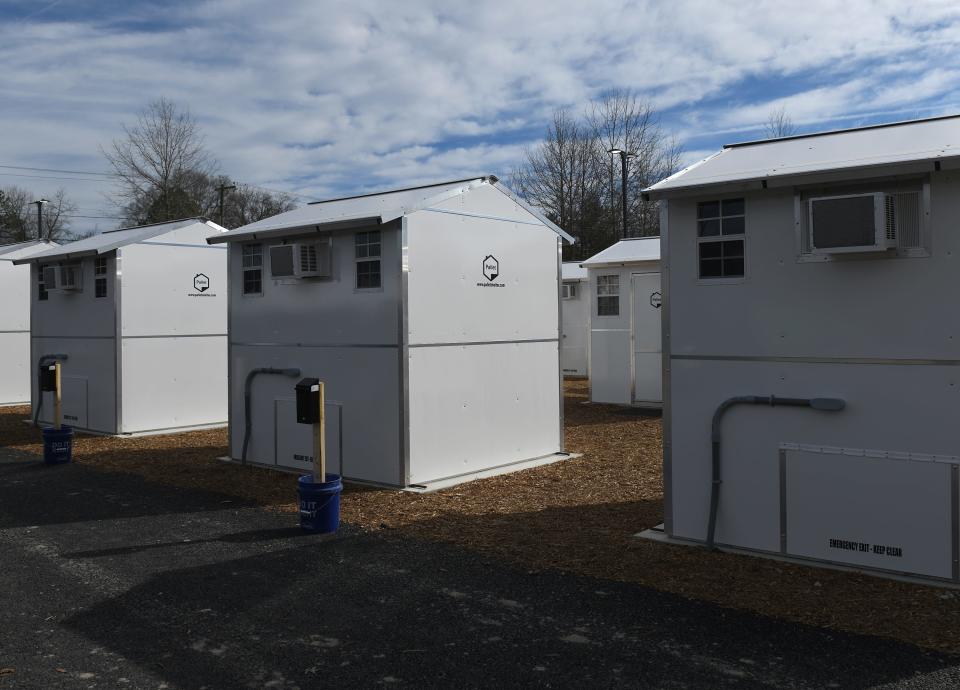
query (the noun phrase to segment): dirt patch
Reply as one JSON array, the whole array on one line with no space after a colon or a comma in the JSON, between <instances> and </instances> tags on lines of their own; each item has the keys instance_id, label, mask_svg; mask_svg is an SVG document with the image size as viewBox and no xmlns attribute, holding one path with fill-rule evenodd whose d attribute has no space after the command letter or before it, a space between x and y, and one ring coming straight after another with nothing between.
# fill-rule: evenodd
<instances>
[{"instance_id":1,"label":"dirt patch","mask_svg":"<svg viewBox=\"0 0 960 690\"><path fill-rule=\"evenodd\" d=\"M573 380L566 385L565 417L567 450L583 453L583 457L513 474L481 480L431 494L419 495L387 490L346 489L341 506L344 521L371 529L392 529L416 537L453 543L535 569L555 568L597 577L636 583L688 597L812 625L886 637L960 654L960 592L729 554L709 553L702 549L664 545L637 539L631 535L662 522L661 425L658 417L624 414L622 408L586 404L587 382ZM111 471L134 472L149 480L177 486L210 489L244 498L274 509L295 511L294 477L251 467L225 465L214 458L227 452L224 429L136 439L78 437L75 452L76 462ZM0 410L0 444L39 453L38 432L20 423L27 409Z\"/></svg>"}]
</instances>

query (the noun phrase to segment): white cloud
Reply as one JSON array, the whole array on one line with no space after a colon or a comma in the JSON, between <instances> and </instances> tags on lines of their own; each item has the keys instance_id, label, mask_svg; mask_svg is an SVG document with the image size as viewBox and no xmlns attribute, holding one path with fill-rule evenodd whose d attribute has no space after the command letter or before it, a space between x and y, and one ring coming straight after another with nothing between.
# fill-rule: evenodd
<instances>
[{"instance_id":1,"label":"white cloud","mask_svg":"<svg viewBox=\"0 0 960 690\"><path fill-rule=\"evenodd\" d=\"M790 3L601 0L590 3L571 0L471 3L430 0L415 3L218 0L166 7L133 3L122 9L103 10L93 3L61 3L23 21L0 21L2 163L101 170L106 166L98 152L147 101L162 94L189 106L204 124L209 146L236 179L318 196L488 172L507 173L522 156L523 145L538 138L553 107L579 106L609 87L628 86L648 95L663 113L666 128L700 154L712 149L718 136L751 136L772 108L784 105L796 123L814 128L822 123L924 113L960 102L960 72L953 69L960 44L960 13L953 2L836 2L824 0ZM83 208L102 208L102 191L90 183L62 183ZM0 176L0 184L16 181L44 193L44 181ZM33 11L23 2L21 16Z\"/></svg>"}]
</instances>

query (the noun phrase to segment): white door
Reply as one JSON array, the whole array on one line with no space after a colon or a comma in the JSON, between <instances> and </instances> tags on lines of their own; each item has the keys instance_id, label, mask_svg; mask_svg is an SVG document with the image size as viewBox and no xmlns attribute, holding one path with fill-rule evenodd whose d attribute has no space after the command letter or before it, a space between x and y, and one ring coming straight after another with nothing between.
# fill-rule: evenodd
<instances>
[{"instance_id":1,"label":"white door","mask_svg":"<svg viewBox=\"0 0 960 690\"><path fill-rule=\"evenodd\" d=\"M661 379L662 375L661 304L660 273L635 273L631 275L632 288L633 403L662 403Z\"/></svg>"}]
</instances>

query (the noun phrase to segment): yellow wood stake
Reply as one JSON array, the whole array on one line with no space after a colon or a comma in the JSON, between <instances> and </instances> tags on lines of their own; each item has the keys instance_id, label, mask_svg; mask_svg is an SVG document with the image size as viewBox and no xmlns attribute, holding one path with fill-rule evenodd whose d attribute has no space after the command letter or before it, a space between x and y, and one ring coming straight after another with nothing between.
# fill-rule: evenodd
<instances>
[{"instance_id":1,"label":"yellow wood stake","mask_svg":"<svg viewBox=\"0 0 960 690\"><path fill-rule=\"evenodd\" d=\"M313 455L314 459L314 483L326 482L326 473L325 462L326 458L325 439L325 399L324 382L319 382L317 389L319 416L319 421L315 426Z\"/></svg>"},{"instance_id":2,"label":"yellow wood stake","mask_svg":"<svg viewBox=\"0 0 960 690\"><path fill-rule=\"evenodd\" d=\"M54 422L56 430L61 430L62 422L62 418L61 405L62 401L61 382L61 365L59 361L54 363L55 373L55 388L54 411Z\"/></svg>"}]
</instances>

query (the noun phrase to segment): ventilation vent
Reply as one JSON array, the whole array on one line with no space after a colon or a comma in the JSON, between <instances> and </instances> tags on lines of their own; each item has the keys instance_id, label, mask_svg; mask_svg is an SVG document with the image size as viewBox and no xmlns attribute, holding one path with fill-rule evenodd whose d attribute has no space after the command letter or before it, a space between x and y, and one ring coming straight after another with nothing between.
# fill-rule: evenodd
<instances>
[{"instance_id":1,"label":"ventilation vent","mask_svg":"<svg viewBox=\"0 0 960 690\"><path fill-rule=\"evenodd\" d=\"M329 278L331 273L330 264L330 242L302 242L294 244L295 254L294 275L298 278Z\"/></svg>"},{"instance_id":2,"label":"ventilation vent","mask_svg":"<svg viewBox=\"0 0 960 690\"><path fill-rule=\"evenodd\" d=\"M897 249L908 250L923 249L922 224L920 196L920 192L902 192L887 195L886 199L887 219L887 239L896 240Z\"/></svg>"},{"instance_id":3,"label":"ventilation vent","mask_svg":"<svg viewBox=\"0 0 960 690\"><path fill-rule=\"evenodd\" d=\"M315 274L318 268L317 251L316 245L310 244L300 245L300 271L301 275L306 274Z\"/></svg>"}]
</instances>

